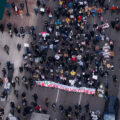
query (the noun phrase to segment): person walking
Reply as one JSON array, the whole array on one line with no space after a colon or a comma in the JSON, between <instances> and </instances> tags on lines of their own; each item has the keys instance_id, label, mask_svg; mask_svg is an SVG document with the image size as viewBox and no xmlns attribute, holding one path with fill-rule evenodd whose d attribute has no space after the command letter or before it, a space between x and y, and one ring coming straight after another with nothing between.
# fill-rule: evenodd
<instances>
[{"instance_id":1,"label":"person walking","mask_svg":"<svg viewBox=\"0 0 120 120\"><path fill-rule=\"evenodd\" d=\"M37 102L38 98L38 96L35 92L33 95L33 97L35 102Z\"/></svg>"},{"instance_id":2,"label":"person walking","mask_svg":"<svg viewBox=\"0 0 120 120\"><path fill-rule=\"evenodd\" d=\"M6 75L6 73L7 73L5 68L2 69L3 77L7 76Z\"/></svg>"},{"instance_id":3,"label":"person walking","mask_svg":"<svg viewBox=\"0 0 120 120\"><path fill-rule=\"evenodd\" d=\"M7 44L4 46L4 50L9 56L9 46Z\"/></svg>"},{"instance_id":4,"label":"person walking","mask_svg":"<svg viewBox=\"0 0 120 120\"><path fill-rule=\"evenodd\" d=\"M15 76L15 82L19 85L20 85L20 81L19 83L20 78L17 76Z\"/></svg>"},{"instance_id":5,"label":"person walking","mask_svg":"<svg viewBox=\"0 0 120 120\"><path fill-rule=\"evenodd\" d=\"M49 104L49 99L47 97L45 100L45 104L48 108Z\"/></svg>"},{"instance_id":6,"label":"person walking","mask_svg":"<svg viewBox=\"0 0 120 120\"><path fill-rule=\"evenodd\" d=\"M21 108L19 104L17 107L17 112L20 113L21 113Z\"/></svg>"},{"instance_id":7,"label":"person walking","mask_svg":"<svg viewBox=\"0 0 120 120\"><path fill-rule=\"evenodd\" d=\"M12 80L11 84L14 89L15 89L16 85L17 84L13 81Z\"/></svg>"}]
</instances>

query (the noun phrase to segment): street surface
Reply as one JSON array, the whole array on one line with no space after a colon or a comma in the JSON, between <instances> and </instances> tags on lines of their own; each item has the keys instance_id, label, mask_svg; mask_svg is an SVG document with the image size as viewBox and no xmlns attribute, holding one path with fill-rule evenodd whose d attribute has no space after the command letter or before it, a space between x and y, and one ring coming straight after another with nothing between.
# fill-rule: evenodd
<instances>
[{"instance_id":1,"label":"street surface","mask_svg":"<svg viewBox=\"0 0 120 120\"><path fill-rule=\"evenodd\" d=\"M85 112L84 105L85 105L89 102L91 111L92 110L100 110L101 113L103 113L105 100L104 99L97 96L88 95L80 93L67 92L60 90L52 88L45 88L38 86L34 86L33 90L29 89L27 91L26 89L22 82L21 81L20 86L16 85L16 89L19 90L19 95L20 95L18 99L14 96L13 88L12 87L8 98L6 102L0 102L0 105L5 108L5 117L9 115L8 114L10 110L10 101L14 101L16 105L21 105L21 93L26 90L27 95L28 105L29 103L30 105L33 100L32 94L37 93L38 95L38 104L39 104L44 108L46 108L44 101L47 96L50 100L50 105L48 109L48 114L50 114L51 118L51 120L55 120L55 118L58 118L58 120L66 120L64 115L62 115L57 111L58 112L53 112L51 105L52 103L56 103L58 107L61 103L66 109L69 105L73 107L74 107L74 105L78 104L82 105L83 110L83 114ZM14 81L15 76L19 76L21 79L24 74L28 74L26 73L19 73L19 67L24 64L23 55L25 51L24 44L25 43L30 43L30 41L32 41L30 36L26 34L25 38L21 38L13 36L11 39L7 31L3 32L5 33L0 33L0 60L1 64L0 68L1 72L3 67L6 67L6 63L7 61L11 61L11 63L14 63L14 68L15 66L13 81ZM120 43L120 32L117 32L110 27L110 28L105 30L106 35L110 37L114 42L114 46L115 46L114 50L115 56L111 62L114 66L114 71L109 71L110 75L106 78L104 77L102 80L103 84L107 78L109 85L108 89L108 93L111 97L111 95L117 96L117 94L120 100L120 89L119 84L120 84L119 80L120 76ZM29 25L35 25L36 27L37 34L43 31L44 29L43 24L46 19L48 19L49 18L45 15L43 16L39 15L35 16L32 12L30 19L32 15L32 20L30 20ZM112 14L108 11L103 15L104 21L107 20L110 22L115 19L115 17L120 15ZM47 5L48 5L52 8L50 9L57 7L58 1L49 0L49 1L46 0ZM93 17L91 15L88 20L91 24L100 22L97 16ZM8 55L4 52L3 48L5 44L9 45L10 49L10 54ZM30 114L25 117L21 116L15 111L15 116L19 116L22 120L30 120ZM114 84L112 80L112 74L116 74L118 79L116 84ZM17 49L17 43L21 43L23 49L19 52ZM120 110L119 112L119 116L118 120L120 120ZM4 91L3 90L3 87L2 87L0 92ZM2 75L0 71L0 75L2 78ZM73 120L75 120L74 118L73 116ZM109 4L112 4L112 0L111 3ZM119 0L118 3L120 4ZM25 17L21 18L24 19L24 18ZM28 6L29 8L29 3Z\"/></svg>"}]
</instances>

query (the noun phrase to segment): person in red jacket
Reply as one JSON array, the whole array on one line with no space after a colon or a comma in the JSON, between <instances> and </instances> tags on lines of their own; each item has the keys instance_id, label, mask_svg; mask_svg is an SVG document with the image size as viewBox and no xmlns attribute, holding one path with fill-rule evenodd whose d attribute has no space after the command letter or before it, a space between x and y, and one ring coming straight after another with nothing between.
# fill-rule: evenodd
<instances>
[{"instance_id":1,"label":"person in red jacket","mask_svg":"<svg viewBox=\"0 0 120 120\"><path fill-rule=\"evenodd\" d=\"M76 55L75 57L73 54L72 59L73 62L76 61L77 57L76 59Z\"/></svg>"}]
</instances>

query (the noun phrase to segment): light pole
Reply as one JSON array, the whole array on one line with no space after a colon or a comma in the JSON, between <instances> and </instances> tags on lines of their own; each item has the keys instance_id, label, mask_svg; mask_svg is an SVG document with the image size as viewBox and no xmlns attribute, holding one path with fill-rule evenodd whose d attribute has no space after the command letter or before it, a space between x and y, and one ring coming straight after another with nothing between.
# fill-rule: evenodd
<instances>
[{"instance_id":1,"label":"light pole","mask_svg":"<svg viewBox=\"0 0 120 120\"><path fill-rule=\"evenodd\" d=\"M27 0L25 0L26 8L26 12L27 10L26 15L26 16L30 16L28 9Z\"/></svg>"}]
</instances>

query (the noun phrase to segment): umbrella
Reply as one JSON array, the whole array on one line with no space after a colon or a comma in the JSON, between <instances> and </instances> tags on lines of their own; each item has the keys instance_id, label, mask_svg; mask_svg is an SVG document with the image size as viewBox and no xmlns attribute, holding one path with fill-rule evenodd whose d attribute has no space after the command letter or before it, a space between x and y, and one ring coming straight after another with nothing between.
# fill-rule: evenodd
<instances>
[{"instance_id":1,"label":"umbrella","mask_svg":"<svg viewBox=\"0 0 120 120\"><path fill-rule=\"evenodd\" d=\"M111 6L111 10L114 10L112 11L116 10L116 7L115 6Z\"/></svg>"},{"instance_id":2,"label":"umbrella","mask_svg":"<svg viewBox=\"0 0 120 120\"><path fill-rule=\"evenodd\" d=\"M60 22L62 21L58 20L57 19L56 24L60 25L62 23Z\"/></svg>"},{"instance_id":3,"label":"umbrella","mask_svg":"<svg viewBox=\"0 0 120 120\"><path fill-rule=\"evenodd\" d=\"M72 77L73 76L76 75L76 72L72 70L70 73Z\"/></svg>"},{"instance_id":4,"label":"umbrella","mask_svg":"<svg viewBox=\"0 0 120 120\"><path fill-rule=\"evenodd\" d=\"M80 16L77 17L80 22L82 18L81 16Z\"/></svg>"},{"instance_id":5,"label":"umbrella","mask_svg":"<svg viewBox=\"0 0 120 120\"><path fill-rule=\"evenodd\" d=\"M59 26L56 26L56 29L59 29Z\"/></svg>"},{"instance_id":6,"label":"umbrella","mask_svg":"<svg viewBox=\"0 0 120 120\"><path fill-rule=\"evenodd\" d=\"M45 37L46 37L46 32L42 32L42 36Z\"/></svg>"},{"instance_id":7,"label":"umbrella","mask_svg":"<svg viewBox=\"0 0 120 120\"><path fill-rule=\"evenodd\" d=\"M90 12L92 13L96 13L96 10L95 9L91 9Z\"/></svg>"},{"instance_id":8,"label":"umbrella","mask_svg":"<svg viewBox=\"0 0 120 120\"><path fill-rule=\"evenodd\" d=\"M71 15L73 13L73 9L70 9L68 10Z\"/></svg>"},{"instance_id":9,"label":"umbrella","mask_svg":"<svg viewBox=\"0 0 120 120\"><path fill-rule=\"evenodd\" d=\"M90 12L93 16L95 16L96 10L95 9L91 9Z\"/></svg>"},{"instance_id":10,"label":"umbrella","mask_svg":"<svg viewBox=\"0 0 120 120\"><path fill-rule=\"evenodd\" d=\"M66 22L70 22L70 19L68 18L65 19Z\"/></svg>"},{"instance_id":11,"label":"umbrella","mask_svg":"<svg viewBox=\"0 0 120 120\"><path fill-rule=\"evenodd\" d=\"M110 68L112 66L109 64L107 64L107 68Z\"/></svg>"},{"instance_id":12,"label":"umbrella","mask_svg":"<svg viewBox=\"0 0 120 120\"><path fill-rule=\"evenodd\" d=\"M63 70L61 70L60 73L63 74Z\"/></svg>"},{"instance_id":13,"label":"umbrella","mask_svg":"<svg viewBox=\"0 0 120 120\"><path fill-rule=\"evenodd\" d=\"M76 59L76 56L73 55L72 57L72 61L76 61L77 57Z\"/></svg>"},{"instance_id":14,"label":"umbrella","mask_svg":"<svg viewBox=\"0 0 120 120\"><path fill-rule=\"evenodd\" d=\"M12 6L8 3L7 2L6 6L8 9Z\"/></svg>"},{"instance_id":15,"label":"umbrella","mask_svg":"<svg viewBox=\"0 0 120 120\"><path fill-rule=\"evenodd\" d=\"M19 14L22 15L24 14L23 10L19 10Z\"/></svg>"},{"instance_id":16,"label":"umbrella","mask_svg":"<svg viewBox=\"0 0 120 120\"><path fill-rule=\"evenodd\" d=\"M64 3L61 1L59 1L59 4L62 5Z\"/></svg>"},{"instance_id":17,"label":"umbrella","mask_svg":"<svg viewBox=\"0 0 120 120\"><path fill-rule=\"evenodd\" d=\"M100 8L98 8L97 11L98 13L102 13L104 11Z\"/></svg>"},{"instance_id":18,"label":"umbrella","mask_svg":"<svg viewBox=\"0 0 120 120\"><path fill-rule=\"evenodd\" d=\"M68 3L68 7L72 8L70 7L72 7L72 3L70 3L72 2Z\"/></svg>"},{"instance_id":19,"label":"umbrella","mask_svg":"<svg viewBox=\"0 0 120 120\"><path fill-rule=\"evenodd\" d=\"M85 10L85 12L87 12L91 10L91 8L90 7L86 7Z\"/></svg>"}]
</instances>

